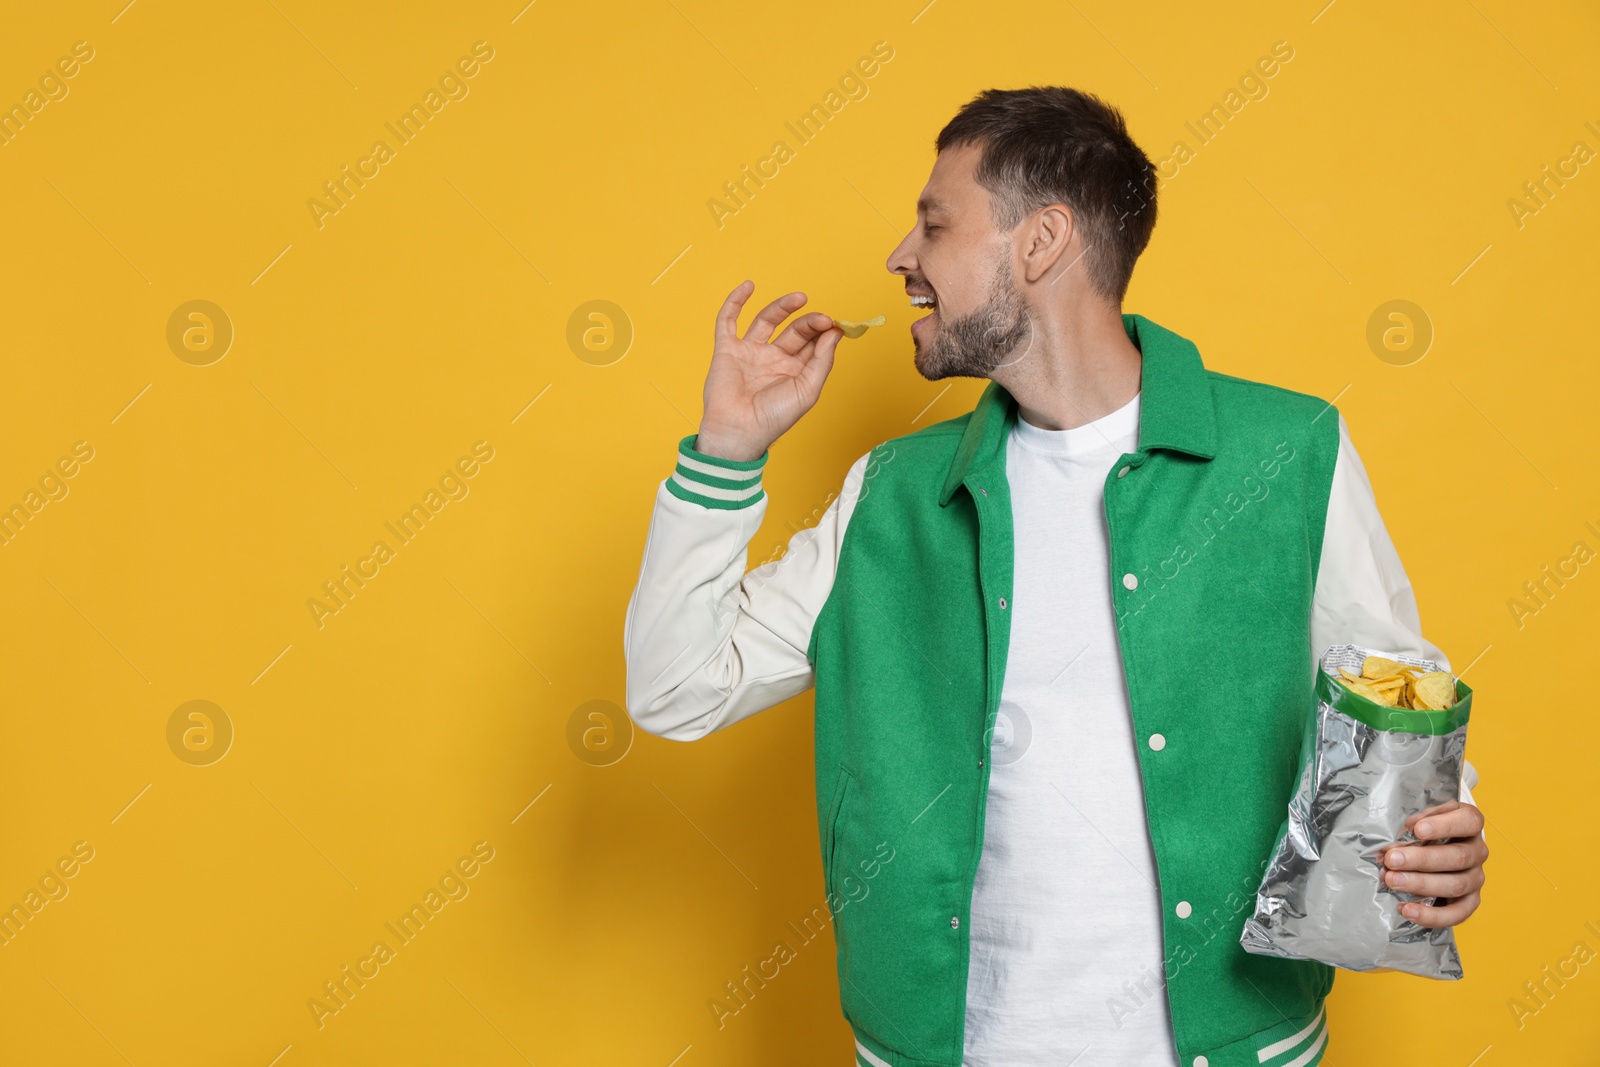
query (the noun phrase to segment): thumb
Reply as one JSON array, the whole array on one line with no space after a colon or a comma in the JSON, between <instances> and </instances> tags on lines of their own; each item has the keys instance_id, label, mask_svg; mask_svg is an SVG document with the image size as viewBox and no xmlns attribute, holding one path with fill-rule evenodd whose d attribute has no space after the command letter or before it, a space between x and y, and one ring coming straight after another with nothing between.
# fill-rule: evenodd
<instances>
[{"instance_id":1,"label":"thumb","mask_svg":"<svg viewBox=\"0 0 1600 1067\"><path fill-rule=\"evenodd\" d=\"M823 385L834 364L835 350L844 333L836 328L831 328L823 333L814 344L812 357L801 370L799 377L806 395L814 402L819 395Z\"/></svg>"}]
</instances>

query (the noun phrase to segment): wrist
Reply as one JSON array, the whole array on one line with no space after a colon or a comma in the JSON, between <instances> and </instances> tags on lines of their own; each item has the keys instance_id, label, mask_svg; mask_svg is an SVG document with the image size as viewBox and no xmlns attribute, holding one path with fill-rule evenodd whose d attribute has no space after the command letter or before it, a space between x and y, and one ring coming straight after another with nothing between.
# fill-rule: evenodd
<instances>
[{"instance_id":1,"label":"wrist","mask_svg":"<svg viewBox=\"0 0 1600 1067\"><path fill-rule=\"evenodd\" d=\"M768 446L764 443L748 441L734 435L718 433L715 429L708 431L703 427L689 441L691 449L703 456L732 463L749 463L764 459Z\"/></svg>"}]
</instances>

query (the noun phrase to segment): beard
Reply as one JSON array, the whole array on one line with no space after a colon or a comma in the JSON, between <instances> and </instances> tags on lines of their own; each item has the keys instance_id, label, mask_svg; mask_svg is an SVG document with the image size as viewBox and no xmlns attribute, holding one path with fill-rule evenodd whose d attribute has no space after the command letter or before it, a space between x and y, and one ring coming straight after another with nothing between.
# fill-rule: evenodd
<instances>
[{"instance_id":1,"label":"beard","mask_svg":"<svg viewBox=\"0 0 1600 1067\"><path fill-rule=\"evenodd\" d=\"M952 377L986 378L1031 335L1031 324L1026 303L1013 280L1010 268L1003 255L996 258L987 301L973 312L938 323L933 341L927 345L917 344L914 360L916 368L929 382Z\"/></svg>"}]
</instances>

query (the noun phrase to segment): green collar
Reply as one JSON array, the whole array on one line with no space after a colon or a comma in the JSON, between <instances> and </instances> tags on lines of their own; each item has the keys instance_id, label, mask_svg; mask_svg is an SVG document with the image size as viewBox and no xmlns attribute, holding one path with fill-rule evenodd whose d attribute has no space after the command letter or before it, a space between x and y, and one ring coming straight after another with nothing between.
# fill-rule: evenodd
<instances>
[{"instance_id":1,"label":"green collar","mask_svg":"<svg viewBox=\"0 0 1600 1067\"><path fill-rule=\"evenodd\" d=\"M1174 450L1208 460L1215 457L1216 439L1215 416L1208 378L1195 344L1137 314L1122 315L1125 332L1142 354L1139 446L1141 453L1157 448ZM971 470L1002 465L1004 445L1017 415L1017 401L997 382L991 381L980 397L960 442L938 502L944 507Z\"/></svg>"}]
</instances>

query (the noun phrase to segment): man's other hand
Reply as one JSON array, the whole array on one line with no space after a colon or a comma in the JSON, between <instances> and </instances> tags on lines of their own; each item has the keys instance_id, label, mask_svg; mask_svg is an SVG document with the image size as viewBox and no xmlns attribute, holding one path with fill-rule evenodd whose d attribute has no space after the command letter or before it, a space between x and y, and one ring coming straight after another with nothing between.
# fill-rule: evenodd
<instances>
[{"instance_id":1,"label":"man's other hand","mask_svg":"<svg viewBox=\"0 0 1600 1067\"><path fill-rule=\"evenodd\" d=\"M1483 866L1490 852L1481 834L1485 821L1478 807L1457 800L1430 808L1409 817L1404 824L1419 841L1390 846L1380 856L1386 886L1412 895L1437 898L1433 907L1414 900L1398 905L1400 913L1420 926L1437 928L1459 925L1478 908L1485 879Z\"/></svg>"}]
</instances>

